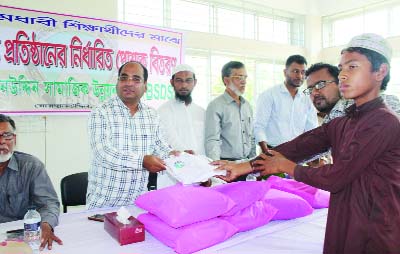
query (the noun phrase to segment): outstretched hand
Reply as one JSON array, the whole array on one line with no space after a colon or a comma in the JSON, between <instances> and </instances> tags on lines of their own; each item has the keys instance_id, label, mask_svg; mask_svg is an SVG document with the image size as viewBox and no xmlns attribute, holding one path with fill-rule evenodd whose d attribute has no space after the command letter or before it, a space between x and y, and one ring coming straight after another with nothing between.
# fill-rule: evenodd
<instances>
[{"instance_id":1,"label":"outstretched hand","mask_svg":"<svg viewBox=\"0 0 400 254\"><path fill-rule=\"evenodd\" d=\"M219 165L219 167L215 169L218 170L226 170L226 176L219 176L217 177L227 182L231 182L232 181L238 177L252 172L252 170L251 166L249 162L235 163L225 163L222 161L218 161L216 162L220 164L213 164L215 165Z\"/></svg>"},{"instance_id":2,"label":"outstretched hand","mask_svg":"<svg viewBox=\"0 0 400 254\"><path fill-rule=\"evenodd\" d=\"M260 154L257 160L253 161L253 169L256 171L260 171L261 176L263 176L278 173L286 173L292 176L293 176L294 172L294 168L296 167L296 163L293 162L289 160L281 154L278 152L271 150L269 150L272 156L271 156L264 154Z\"/></svg>"}]
</instances>

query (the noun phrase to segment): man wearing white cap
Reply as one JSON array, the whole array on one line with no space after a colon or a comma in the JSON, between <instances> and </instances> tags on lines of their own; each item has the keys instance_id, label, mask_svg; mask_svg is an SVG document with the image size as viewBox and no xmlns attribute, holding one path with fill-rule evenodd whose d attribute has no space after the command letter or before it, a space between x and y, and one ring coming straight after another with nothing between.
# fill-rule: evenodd
<instances>
[{"instance_id":1,"label":"man wearing white cap","mask_svg":"<svg viewBox=\"0 0 400 254\"><path fill-rule=\"evenodd\" d=\"M204 131L205 109L204 109L193 102L191 94L197 83L194 69L190 66L186 64L181 64L174 68L170 82L175 92L175 97L161 105L158 110L160 117L162 128L165 130L167 141L174 149L191 153L200 154L205 154L204 145Z\"/></svg>"},{"instance_id":2,"label":"man wearing white cap","mask_svg":"<svg viewBox=\"0 0 400 254\"><path fill-rule=\"evenodd\" d=\"M222 165L228 172L228 179L254 171L261 171L261 175L276 173L287 173L297 180L331 192L324 244L324 253L399 253L400 249L400 183L400 121L397 115L387 107L380 95L380 90L386 87L390 77L390 69L391 49L387 41L380 36L373 34L363 34L353 38L341 54L339 80L340 91L345 99L353 99L355 104L346 109L346 115L335 119L288 142L270 150L273 156L262 155L255 161L233 165ZM332 147L333 164L324 165L317 169L295 164L297 162L324 151Z\"/></svg>"},{"instance_id":3,"label":"man wearing white cap","mask_svg":"<svg viewBox=\"0 0 400 254\"><path fill-rule=\"evenodd\" d=\"M174 68L170 82L175 92L175 98L168 101L163 104L157 109L160 117L160 123L168 143L176 150L183 151L193 154L205 155L204 142L204 132L205 110L193 102L191 94L197 83L194 69L190 66L186 64L181 64ZM157 185L158 189L172 185L177 182L164 172L158 174ZM150 179L151 179L156 176L151 176Z\"/></svg>"}]
</instances>

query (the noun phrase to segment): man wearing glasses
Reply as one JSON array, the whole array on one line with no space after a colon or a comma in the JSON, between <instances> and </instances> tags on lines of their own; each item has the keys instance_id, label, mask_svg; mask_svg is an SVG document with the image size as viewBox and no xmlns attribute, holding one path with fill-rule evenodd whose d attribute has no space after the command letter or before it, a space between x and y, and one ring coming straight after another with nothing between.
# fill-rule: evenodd
<instances>
[{"instance_id":1,"label":"man wearing glasses","mask_svg":"<svg viewBox=\"0 0 400 254\"><path fill-rule=\"evenodd\" d=\"M262 93L257 100L254 129L254 134L257 142L263 151L267 150L267 146L274 147L290 140L305 132L318 126L317 113L308 96L305 96L298 88L303 84L305 77L305 71L307 63L306 59L302 56L298 55L292 55L287 59L284 71L285 80L283 84L271 88Z\"/></svg>"},{"instance_id":2,"label":"man wearing glasses","mask_svg":"<svg viewBox=\"0 0 400 254\"><path fill-rule=\"evenodd\" d=\"M197 83L194 69L190 66L186 64L177 65L173 70L170 82L175 92L175 97L161 105L158 109L162 128L165 132L165 136L168 142L175 150L184 151L188 153L205 155L204 142L204 132L205 112L204 108L200 107L192 101L192 92ZM158 189L176 183L169 175L164 173L165 174L158 174Z\"/></svg>"},{"instance_id":3,"label":"man wearing glasses","mask_svg":"<svg viewBox=\"0 0 400 254\"><path fill-rule=\"evenodd\" d=\"M116 87L117 95L95 109L89 117L88 127L92 156L92 163L88 175L87 208L124 206L130 204L141 194L146 190L149 172L158 172L165 169L164 159L173 152L161 133L158 116L155 110L143 104L140 100L147 88L148 71L140 62L127 62L118 69L118 81Z\"/></svg>"},{"instance_id":4,"label":"man wearing glasses","mask_svg":"<svg viewBox=\"0 0 400 254\"><path fill-rule=\"evenodd\" d=\"M222 80L226 88L224 93L213 100L209 104L206 111L205 146L207 156L213 160L226 160L233 161L247 159L256 156L256 148L253 133L253 112L250 103L242 96L245 91L246 85L247 73L243 63L235 61L231 61L224 65L222 69ZM243 177L239 180L243 180L247 177Z\"/></svg>"},{"instance_id":5,"label":"man wearing glasses","mask_svg":"<svg viewBox=\"0 0 400 254\"><path fill-rule=\"evenodd\" d=\"M54 234L53 230L58 224L59 208L60 204L56 193L49 177L42 162L34 156L14 150L16 143L16 126L14 120L5 115L0 114L0 223L3 223L18 220L22 220L29 207L33 205L41 216L41 243L40 250L43 250L47 245L50 250L54 241L62 245L62 241Z\"/></svg>"},{"instance_id":6,"label":"man wearing glasses","mask_svg":"<svg viewBox=\"0 0 400 254\"><path fill-rule=\"evenodd\" d=\"M347 100L341 97L338 84L339 69L335 66L325 63L315 63L306 71L307 83L307 88L303 91L305 95L309 95L316 109L325 115L322 123L326 123L337 117L345 116L345 109L354 104L354 100ZM381 93L381 96L389 107L399 115L400 115L400 101L396 96L383 94ZM381 92L384 92L383 88Z\"/></svg>"}]
</instances>

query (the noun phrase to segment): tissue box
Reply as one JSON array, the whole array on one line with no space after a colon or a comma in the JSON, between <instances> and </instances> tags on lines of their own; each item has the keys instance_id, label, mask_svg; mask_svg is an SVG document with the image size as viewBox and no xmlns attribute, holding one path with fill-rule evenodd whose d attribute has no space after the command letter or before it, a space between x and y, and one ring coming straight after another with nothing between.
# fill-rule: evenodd
<instances>
[{"instance_id":1,"label":"tissue box","mask_svg":"<svg viewBox=\"0 0 400 254\"><path fill-rule=\"evenodd\" d=\"M115 212L105 214L104 227L105 230L122 245L130 244L131 243L140 242L145 240L145 231L144 226L142 223L132 216L129 218L130 224L125 225L121 223L116 219L118 213Z\"/></svg>"}]
</instances>

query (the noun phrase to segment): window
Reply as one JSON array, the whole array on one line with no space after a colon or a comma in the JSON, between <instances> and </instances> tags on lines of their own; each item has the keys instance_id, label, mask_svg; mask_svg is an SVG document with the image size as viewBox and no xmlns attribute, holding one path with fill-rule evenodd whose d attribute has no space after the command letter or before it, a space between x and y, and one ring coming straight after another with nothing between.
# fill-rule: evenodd
<instances>
[{"instance_id":1,"label":"window","mask_svg":"<svg viewBox=\"0 0 400 254\"><path fill-rule=\"evenodd\" d=\"M244 14L244 38L247 39L255 39L255 18L254 14Z\"/></svg>"},{"instance_id":2,"label":"window","mask_svg":"<svg viewBox=\"0 0 400 254\"><path fill-rule=\"evenodd\" d=\"M384 10L380 10L366 13L364 19L364 27L365 27L364 31L370 33L374 33L382 35L383 37L387 37L388 35L388 27L389 29L388 23L389 19L388 18L388 12L385 8Z\"/></svg>"},{"instance_id":3,"label":"window","mask_svg":"<svg viewBox=\"0 0 400 254\"><path fill-rule=\"evenodd\" d=\"M185 62L194 68L197 80L197 84L194 89L192 95L193 101L204 108L206 108L209 100L209 96L210 92L209 89L211 88L210 84L208 55L202 52L198 53L196 52L192 52L185 55Z\"/></svg>"},{"instance_id":4,"label":"window","mask_svg":"<svg viewBox=\"0 0 400 254\"><path fill-rule=\"evenodd\" d=\"M182 0L172 0L171 3L172 8L171 9L171 27L181 29L197 31L204 32L209 32L210 24L210 17L209 12L210 14L209 6L206 4L195 3ZM195 15L194 11L195 9Z\"/></svg>"},{"instance_id":5,"label":"window","mask_svg":"<svg viewBox=\"0 0 400 254\"><path fill-rule=\"evenodd\" d=\"M164 15L164 11L163 0L148 0L144 1L138 0L130 0L125 2L124 11L125 9L124 15L125 21L134 23L138 23L159 26L163 26Z\"/></svg>"},{"instance_id":6,"label":"window","mask_svg":"<svg viewBox=\"0 0 400 254\"><path fill-rule=\"evenodd\" d=\"M275 19L268 17L258 17L258 35L259 40L279 43L286 44L290 44L290 28L291 26L289 22L287 21Z\"/></svg>"},{"instance_id":7,"label":"window","mask_svg":"<svg viewBox=\"0 0 400 254\"><path fill-rule=\"evenodd\" d=\"M390 75L391 73L391 78L388 84L387 89L387 94L392 94L397 95L400 99L400 57L396 57L398 58L392 58L391 63L391 68Z\"/></svg>"},{"instance_id":8,"label":"window","mask_svg":"<svg viewBox=\"0 0 400 254\"><path fill-rule=\"evenodd\" d=\"M397 24L400 24L400 5L394 7L391 12L390 19L389 23L394 25L390 26L390 35L393 36L399 36L400 34L400 26ZM395 25L396 24L398 25Z\"/></svg>"},{"instance_id":9,"label":"window","mask_svg":"<svg viewBox=\"0 0 400 254\"><path fill-rule=\"evenodd\" d=\"M286 21L278 20L274 20L274 42L285 44L289 44L290 42L290 24Z\"/></svg>"},{"instance_id":10,"label":"window","mask_svg":"<svg viewBox=\"0 0 400 254\"><path fill-rule=\"evenodd\" d=\"M244 25L243 19L244 21L243 13L239 12L240 11L235 11L222 8L217 8L217 33L230 36L243 37L243 23Z\"/></svg>"},{"instance_id":11,"label":"window","mask_svg":"<svg viewBox=\"0 0 400 254\"><path fill-rule=\"evenodd\" d=\"M384 37L393 36L399 36L400 34L400 9L400 4L396 1L383 1L382 3L374 4L367 7L338 15L334 15L323 17L323 47L327 47L343 45L345 44L354 36L361 33L377 33Z\"/></svg>"},{"instance_id":12,"label":"window","mask_svg":"<svg viewBox=\"0 0 400 254\"><path fill-rule=\"evenodd\" d=\"M272 18L262 17L258 17L258 39L264 41L273 41L273 20Z\"/></svg>"},{"instance_id":13,"label":"window","mask_svg":"<svg viewBox=\"0 0 400 254\"><path fill-rule=\"evenodd\" d=\"M356 15L358 16L354 16L343 19L338 20L333 22L332 26L333 34L333 45L343 45L349 42L351 38L363 32L363 17L360 15Z\"/></svg>"}]
</instances>

